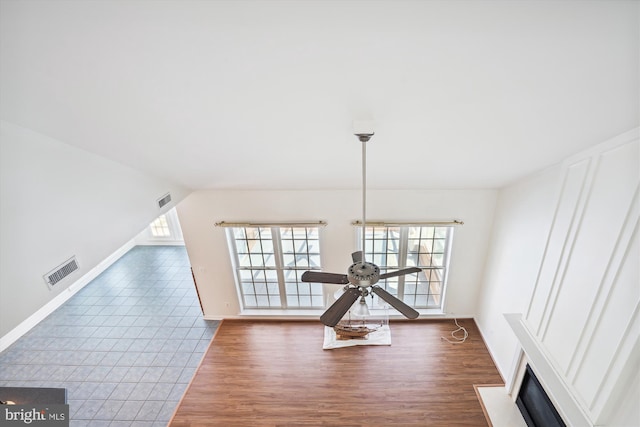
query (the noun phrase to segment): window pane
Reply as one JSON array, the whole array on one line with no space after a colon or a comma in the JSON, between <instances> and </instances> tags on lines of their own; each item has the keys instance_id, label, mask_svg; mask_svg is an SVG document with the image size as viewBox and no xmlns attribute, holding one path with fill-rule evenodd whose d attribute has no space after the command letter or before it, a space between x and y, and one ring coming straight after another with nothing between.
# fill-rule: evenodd
<instances>
[{"instance_id":1,"label":"window pane","mask_svg":"<svg viewBox=\"0 0 640 427\"><path fill-rule=\"evenodd\" d=\"M311 297L307 295L300 295L299 298L301 307L311 307Z\"/></svg>"},{"instance_id":2,"label":"window pane","mask_svg":"<svg viewBox=\"0 0 640 427\"><path fill-rule=\"evenodd\" d=\"M295 241L294 239L294 249L296 253L306 253L308 250L307 244L306 240L300 240L296 239Z\"/></svg>"},{"instance_id":3,"label":"window pane","mask_svg":"<svg viewBox=\"0 0 640 427\"><path fill-rule=\"evenodd\" d=\"M293 247L293 241L291 240L284 240L284 238L281 242L282 246L282 249L283 253L288 254L292 253L294 252Z\"/></svg>"},{"instance_id":4,"label":"window pane","mask_svg":"<svg viewBox=\"0 0 640 427\"><path fill-rule=\"evenodd\" d=\"M267 288L266 283L262 282L256 282L254 283L255 293L258 295L266 295L267 293Z\"/></svg>"},{"instance_id":5,"label":"window pane","mask_svg":"<svg viewBox=\"0 0 640 427\"><path fill-rule=\"evenodd\" d=\"M407 256L407 261L406 265L409 267L413 267L418 265L418 254L416 253L408 253Z\"/></svg>"},{"instance_id":6,"label":"window pane","mask_svg":"<svg viewBox=\"0 0 640 427\"><path fill-rule=\"evenodd\" d=\"M265 277L267 281L273 282L277 282L278 279L276 270L265 270Z\"/></svg>"},{"instance_id":7,"label":"window pane","mask_svg":"<svg viewBox=\"0 0 640 427\"><path fill-rule=\"evenodd\" d=\"M323 294L323 288L322 284L316 283L310 283L311 291L312 295L317 295L322 296Z\"/></svg>"},{"instance_id":8,"label":"window pane","mask_svg":"<svg viewBox=\"0 0 640 427\"><path fill-rule=\"evenodd\" d=\"M292 229L293 237L296 239L305 239L306 241L307 235L307 228L305 227L295 227L293 228Z\"/></svg>"},{"instance_id":9,"label":"window pane","mask_svg":"<svg viewBox=\"0 0 640 427\"><path fill-rule=\"evenodd\" d=\"M386 256L383 254L374 254L373 257L373 263L379 266L386 266Z\"/></svg>"},{"instance_id":10,"label":"window pane","mask_svg":"<svg viewBox=\"0 0 640 427\"><path fill-rule=\"evenodd\" d=\"M313 268L319 269L320 267L320 255L318 254L316 255L310 255L309 258L309 266Z\"/></svg>"},{"instance_id":11,"label":"window pane","mask_svg":"<svg viewBox=\"0 0 640 427\"><path fill-rule=\"evenodd\" d=\"M275 257L274 254L266 254L265 252L264 257L264 265L268 267L275 267L276 265Z\"/></svg>"},{"instance_id":12,"label":"window pane","mask_svg":"<svg viewBox=\"0 0 640 427\"><path fill-rule=\"evenodd\" d=\"M264 240L268 240L272 239L271 229L269 228L261 227L259 230L259 234L260 238Z\"/></svg>"},{"instance_id":13,"label":"window pane","mask_svg":"<svg viewBox=\"0 0 640 427\"><path fill-rule=\"evenodd\" d=\"M245 254L249 252L246 240L237 240L235 242L237 254Z\"/></svg>"},{"instance_id":14,"label":"window pane","mask_svg":"<svg viewBox=\"0 0 640 427\"><path fill-rule=\"evenodd\" d=\"M430 295L428 298L428 303L427 301L428 307L440 307L441 303L441 300L440 295Z\"/></svg>"},{"instance_id":15,"label":"window pane","mask_svg":"<svg viewBox=\"0 0 640 427\"><path fill-rule=\"evenodd\" d=\"M308 249L309 253L319 254L320 253L320 249L319 240L309 240L308 243Z\"/></svg>"},{"instance_id":16,"label":"window pane","mask_svg":"<svg viewBox=\"0 0 640 427\"><path fill-rule=\"evenodd\" d=\"M435 230L434 237L437 238L446 238L448 229L447 227L436 227Z\"/></svg>"},{"instance_id":17,"label":"window pane","mask_svg":"<svg viewBox=\"0 0 640 427\"><path fill-rule=\"evenodd\" d=\"M283 254L283 265L287 267L295 267L295 255L291 254Z\"/></svg>"},{"instance_id":18,"label":"window pane","mask_svg":"<svg viewBox=\"0 0 640 427\"><path fill-rule=\"evenodd\" d=\"M253 254L260 253L262 252L262 248L261 245L260 240L251 239L246 241L249 249L249 252Z\"/></svg>"},{"instance_id":19,"label":"window pane","mask_svg":"<svg viewBox=\"0 0 640 427\"><path fill-rule=\"evenodd\" d=\"M415 301L414 305L418 307L426 307L427 305L427 296L425 295L416 295L415 297Z\"/></svg>"},{"instance_id":20,"label":"window pane","mask_svg":"<svg viewBox=\"0 0 640 427\"><path fill-rule=\"evenodd\" d=\"M262 251L265 253L273 254L274 253L273 242L272 240L263 240L261 241L262 247Z\"/></svg>"},{"instance_id":21,"label":"window pane","mask_svg":"<svg viewBox=\"0 0 640 427\"><path fill-rule=\"evenodd\" d=\"M269 295L279 295L279 291L278 284L269 282L268 284L267 282L267 290Z\"/></svg>"},{"instance_id":22,"label":"window pane","mask_svg":"<svg viewBox=\"0 0 640 427\"><path fill-rule=\"evenodd\" d=\"M433 254L432 259L432 264L435 266L442 266L444 261L444 255L442 254Z\"/></svg>"},{"instance_id":23,"label":"window pane","mask_svg":"<svg viewBox=\"0 0 640 427\"><path fill-rule=\"evenodd\" d=\"M312 284L300 282L300 277L305 270L321 268L319 235L318 227L259 227L246 227L244 228L235 228L229 237L233 239L235 244L236 267L240 278L239 285L245 298L245 307L280 307L283 303L280 293L281 288L286 290L285 297L287 305L303 308L311 308L313 301L319 307L323 306L322 301L323 296L321 284ZM320 303L311 300L312 292ZM299 295L307 297L301 301Z\"/></svg>"},{"instance_id":24,"label":"window pane","mask_svg":"<svg viewBox=\"0 0 640 427\"><path fill-rule=\"evenodd\" d=\"M428 290L428 282L418 282L417 285L416 290L416 294L421 294L425 295L429 293Z\"/></svg>"},{"instance_id":25,"label":"window pane","mask_svg":"<svg viewBox=\"0 0 640 427\"><path fill-rule=\"evenodd\" d=\"M405 295L410 294L415 294L416 292L416 287L417 289L416 283L405 283Z\"/></svg>"},{"instance_id":26,"label":"window pane","mask_svg":"<svg viewBox=\"0 0 640 427\"><path fill-rule=\"evenodd\" d=\"M395 279L394 283L383 280L378 284L391 292L401 292L397 297L408 303L415 308L439 308L442 301L441 296L444 286L442 282L447 261L446 255L449 251L450 239L452 235L449 227L417 226L409 226L402 232L400 227L367 227L365 231L365 257L381 267L381 272L392 271L397 268L401 268L417 266L425 269L420 273L401 276ZM432 266L441 267L433 270L428 268Z\"/></svg>"}]
</instances>

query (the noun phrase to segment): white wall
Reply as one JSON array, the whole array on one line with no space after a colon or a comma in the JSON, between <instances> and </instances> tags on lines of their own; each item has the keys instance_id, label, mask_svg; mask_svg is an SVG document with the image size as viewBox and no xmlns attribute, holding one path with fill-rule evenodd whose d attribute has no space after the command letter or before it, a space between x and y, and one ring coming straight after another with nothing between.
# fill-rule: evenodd
<instances>
[{"instance_id":1,"label":"white wall","mask_svg":"<svg viewBox=\"0 0 640 427\"><path fill-rule=\"evenodd\" d=\"M350 223L361 218L361 190L321 191L197 191L188 196L177 208L184 235L185 243L193 267L206 317L220 317L237 315L240 310L224 229L214 226L214 222L271 221L327 221L328 225L320 230L324 271L344 273L351 262L350 254L356 249L356 230ZM370 191L367 195L367 220L419 221L461 219L466 224L455 228L445 312L465 316L473 316L486 253L496 194L494 190L460 191Z\"/></svg>"},{"instance_id":2,"label":"white wall","mask_svg":"<svg viewBox=\"0 0 640 427\"><path fill-rule=\"evenodd\" d=\"M476 320L497 366L503 377L508 379L517 344L517 340L504 318L503 313L522 312L526 310L532 294L536 276L542 257L553 215L553 208L559 189L558 182L561 170L559 165L531 176L500 191L497 202L489 252L477 310Z\"/></svg>"},{"instance_id":3,"label":"white wall","mask_svg":"<svg viewBox=\"0 0 640 427\"><path fill-rule=\"evenodd\" d=\"M189 192L162 180L147 176L130 168L68 145L32 131L4 121L0 125L0 337L4 336L62 292L72 283L100 263L137 234L162 212L155 201L170 190L173 200L164 210L169 209ZM42 276L73 255L77 257L79 269L49 290Z\"/></svg>"},{"instance_id":4,"label":"white wall","mask_svg":"<svg viewBox=\"0 0 640 427\"><path fill-rule=\"evenodd\" d=\"M498 198L495 227L478 309L478 323L498 367L509 384L515 367L515 356L519 350L518 342L501 317L503 313L523 313L524 323L559 383L563 385L589 422L595 425L613 425L625 420L634 420L634 425L640 425L640 414L636 405L621 404L625 396L638 394L638 384L628 380L637 371L640 358L640 292L638 223L639 219L640 143L636 129L565 160L563 164L502 190Z\"/></svg>"}]
</instances>

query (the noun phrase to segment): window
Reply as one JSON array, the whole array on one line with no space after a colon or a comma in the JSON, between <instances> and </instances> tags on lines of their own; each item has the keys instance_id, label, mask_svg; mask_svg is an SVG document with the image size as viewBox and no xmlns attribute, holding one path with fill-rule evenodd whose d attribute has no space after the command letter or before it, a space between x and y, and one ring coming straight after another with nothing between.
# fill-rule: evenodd
<instances>
[{"instance_id":1,"label":"window","mask_svg":"<svg viewBox=\"0 0 640 427\"><path fill-rule=\"evenodd\" d=\"M377 226L365 228L365 258L380 267L381 274L387 271L416 266L424 270L420 273L390 278L378 282L379 286L383 287L389 292L414 308L433 309L442 309L447 274L447 270L453 232L453 226ZM378 303L376 295L374 301L374 306Z\"/></svg>"},{"instance_id":2,"label":"window","mask_svg":"<svg viewBox=\"0 0 640 427\"><path fill-rule=\"evenodd\" d=\"M158 217L142 232L145 234L141 234L140 239L143 239L144 244L183 244L183 237L179 220L175 207Z\"/></svg>"},{"instance_id":3,"label":"window","mask_svg":"<svg viewBox=\"0 0 640 427\"><path fill-rule=\"evenodd\" d=\"M171 235L169 226L166 215L161 215L155 220L150 224L151 231L152 237L170 237Z\"/></svg>"},{"instance_id":4,"label":"window","mask_svg":"<svg viewBox=\"0 0 640 427\"><path fill-rule=\"evenodd\" d=\"M234 263L239 291L245 308L295 308L304 309L324 307L322 284L301 282L300 277L306 270L320 270L319 227L299 227L293 226L255 227L234 227L227 229L227 235L234 258Z\"/></svg>"}]
</instances>

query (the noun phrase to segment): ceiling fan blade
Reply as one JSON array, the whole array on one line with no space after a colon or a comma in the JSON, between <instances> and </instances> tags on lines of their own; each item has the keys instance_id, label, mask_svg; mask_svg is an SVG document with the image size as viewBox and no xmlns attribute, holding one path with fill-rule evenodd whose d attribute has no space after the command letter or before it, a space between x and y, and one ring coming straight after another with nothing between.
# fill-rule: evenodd
<instances>
[{"instance_id":1,"label":"ceiling fan blade","mask_svg":"<svg viewBox=\"0 0 640 427\"><path fill-rule=\"evenodd\" d=\"M360 296L361 294L357 288L348 288L337 301L336 301L324 312L320 318L321 322L326 326L333 327L337 324Z\"/></svg>"},{"instance_id":2,"label":"ceiling fan blade","mask_svg":"<svg viewBox=\"0 0 640 427\"><path fill-rule=\"evenodd\" d=\"M410 319L414 319L420 315L416 310L409 306L399 299L392 295L384 289L376 285L372 286L372 292L376 293L379 297L388 303L406 317Z\"/></svg>"},{"instance_id":3,"label":"ceiling fan blade","mask_svg":"<svg viewBox=\"0 0 640 427\"><path fill-rule=\"evenodd\" d=\"M347 275L342 274L330 273L315 271L306 271L301 277L301 281L304 282L328 283L331 284L347 284L349 283Z\"/></svg>"},{"instance_id":4,"label":"ceiling fan blade","mask_svg":"<svg viewBox=\"0 0 640 427\"><path fill-rule=\"evenodd\" d=\"M380 277L381 280L386 278L399 276L413 273L417 273L422 271L423 270L417 267L410 267L412 268L407 268L388 273L381 274Z\"/></svg>"},{"instance_id":5,"label":"ceiling fan blade","mask_svg":"<svg viewBox=\"0 0 640 427\"><path fill-rule=\"evenodd\" d=\"M362 262L363 258L363 252L361 251L357 251L352 253L352 257L353 263L355 263Z\"/></svg>"}]
</instances>

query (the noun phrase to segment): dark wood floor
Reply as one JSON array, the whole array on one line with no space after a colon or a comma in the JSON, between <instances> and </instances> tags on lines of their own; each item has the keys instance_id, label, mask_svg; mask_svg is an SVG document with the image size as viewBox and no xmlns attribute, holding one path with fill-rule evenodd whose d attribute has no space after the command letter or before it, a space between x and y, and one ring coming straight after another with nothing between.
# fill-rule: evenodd
<instances>
[{"instance_id":1,"label":"dark wood floor","mask_svg":"<svg viewBox=\"0 0 640 427\"><path fill-rule=\"evenodd\" d=\"M451 344L441 339L456 328L452 320L391 322L392 346L362 346L322 351L324 326L317 322L287 322L226 320L222 323L171 422L171 427L202 426L339 426L343 427L406 426L488 426L474 389L473 384L502 384L501 379L472 319L458 321L469 330L469 339L463 344Z\"/></svg>"}]
</instances>

